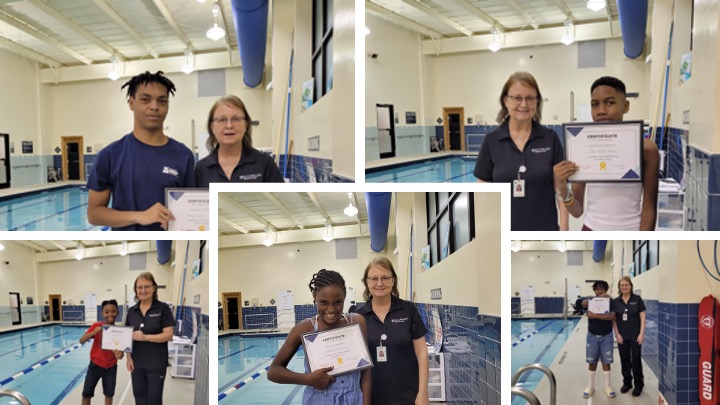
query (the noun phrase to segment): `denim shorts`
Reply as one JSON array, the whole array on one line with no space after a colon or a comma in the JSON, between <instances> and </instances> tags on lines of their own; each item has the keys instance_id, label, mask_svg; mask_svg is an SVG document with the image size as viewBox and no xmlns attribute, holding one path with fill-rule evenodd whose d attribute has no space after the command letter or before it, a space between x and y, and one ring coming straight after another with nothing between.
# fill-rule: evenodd
<instances>
[{"instance_id":1,"label":"denim shorts","mask_svg":"<svg viewBox=\"0 0 720 405\"><path fill-rule=\"evenodd\" d=\"M588 332L586 339L586 360L588 364L597 364L600 359L604 365L613 363L613 334L612 332L605 335L595 335Z\"/></svg>"},{"instance_id":2,"label":"denim shorts","mask_svg":"<svg viewBox=\"0 0 720 405\"><path fill-rule=\"evenodd\" d=\"M102 379L103 393L105 397L113 397L115 392L117 369L117 364L107 369L98 366L92 362L90 362L86 375L82 395L85 398L92 398L94 395L95 388L98 382Z\"/></svg>"}]
</instances>

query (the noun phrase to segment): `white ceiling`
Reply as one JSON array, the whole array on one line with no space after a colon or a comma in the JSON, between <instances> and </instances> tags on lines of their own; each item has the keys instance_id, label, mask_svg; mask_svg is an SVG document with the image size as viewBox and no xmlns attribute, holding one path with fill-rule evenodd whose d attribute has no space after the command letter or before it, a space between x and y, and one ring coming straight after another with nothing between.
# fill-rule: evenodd
<instances>
[{"instance_id":1,"label":"white ceiling","mask_svg":"<svg viewBox=\"0 0 720 405\"><path fill-rule=\"evenodd\" d=\"M353 204L358 210L358 214L350 217L343 212L350 202L349 193L330 193L324 192L312 193L304 192L246 193L219 193L218 202L218 218L219 244L220 248L261 245L266 236L266 228L271 229L276 243L295 242L302 242L322 239L326 232L325 223L331 224L334 239L364 236L369 235L367 209L364 193L351 193ZM391 224L394 220L392 207L391 208ZM396 198L393 194L393 207Z\"/></svg>"}]
</instances>

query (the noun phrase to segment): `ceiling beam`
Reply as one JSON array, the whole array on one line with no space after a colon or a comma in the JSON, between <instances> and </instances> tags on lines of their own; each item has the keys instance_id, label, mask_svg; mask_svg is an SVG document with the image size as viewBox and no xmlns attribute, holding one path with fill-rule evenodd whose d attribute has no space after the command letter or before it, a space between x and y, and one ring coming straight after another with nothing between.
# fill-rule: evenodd
<instances>
[{"instance_id":1,"label":"ceiling beam","mask_svg":"<svg viewBox=\"0 0 720 405\"><path fill-rule=\"evenodd\" d=\"M303 243L316 241L326 243L322 238L325 234L325 227L319 228L309 228L302 230L279 231L276 233L275 244L290 243ZM219 249L223 249L241 247L262 246L266 235L263 233L249 233L245 235L218 235L218 243ZM369 232L368 224L366 223L358 228L355 224L347 225L333 226L333 235L334 239L354 238L367 236Z\"/></svg>"},{"instance_id":2,"label":"ceiling beam","mask_svg":"<svg viewBox=\"0 0 720 405\"><path fill-rule=\"evenodd\" d=\"M566 17L566 19L570 21L574 24L576 23L576 22L575 18L570 10L566 4L564 0L555 0L557 5Z\"/></svg>"},{"instance_id":3,"label":"ceiling beam","mask_svg":"<svg viewBox=\"0 0 720 405\"><path fill-rule=\"evenodd\" d=\"M35 251L40 251L38 252L43 253L47 252L47 249L37 244L32 241L17 240L16 242Z\"/></svg>"},{"instance_id":4,"label":"ceiling beam","mask_svg":"<svg viewBox=\"0 0 720 405\"><path fill-rule=\"evenodd\" d=\"M61 63L44 55L38 53L32 50L14 42L6 38L1 38L3 39L0 43L0 49L4 49L9 52L32 61L50 66L50 69L54 69L60 67Z\"/></svg>"},{"instance_id":5,"label":"ceiling beam","mask_svg":"<svg viewBox=\"0 0 720 405\"><path fill-rule=\"evenodd\" d=\"M157 59L159 55L158 55L157 51L144 40L117 12L108 5L105 0L94 0L95 4L99 8L129 34L134 38L137 43L144 47L147 53Z\"/></svg>"},{"instance_id":6,"label":"ceiling beam","mask_svg":"<svg viewBox=\"0 0 720 405\"><path fill-rule=\"evenodd\" d=\"M219 216L218 218L219 222L220 222L240 232L245 234L249 233L249 230L224 217L225 216Z\"/></svg>"},{"instance_id":7,"label":"ceiling beam","mask_svg":"<svg viewBox=\"0 0 720 405\"><path fill-rule=\"evenodd\" d=\"M307 194L310 199L324 218L326 219L326 221L332 224L332 222L329 215L322 204L319 201L316 195L313 193L308 192Z\"/></svg>"},{"instance_id":8,"label":"ceiling beam","mask_svg":"<svg viewBox=\"0 0 720 405\"><path fill-rule=\"evenodd\" d=\"M221 200L230 205L234 208L241 211L252 218L256 221L264 226L269 228L274 231L278 230L266 219L262 217L252 210L236 200L231 197L232 193L220 193L219 195Z\"/></svg>"},{"instance_id":9,"label":"ceiling beam","mask_svg":"<svg viewBox=\"0 0 720 405\"><path fill-rule=\"evenodd\" d=\"M66 247L62 245L55 241L47 241L51 244L57 248L63 251L66 250Z\"/></svg>"},{"instance_id":10,"label":"ceiling beam","mask_svg":"<svg viewBox=\"0 0 720 405\"><path fill-rule=\"evenodd\" d=\"M304 229L304 225L275 197L272 193L263 193L265 196L267 198L277 207L301 229Z\"/></svg>"},{"instance_id":11,"label":"ceiling beam","mask_svg":"<svg viewBox=\"0 0 720 405\"><path fill-rule=\"evenodd\" d=\"M115 55L119 58L124 59L123 55L114 48L99 38L59 12L42 0L25 0L46 14L61 23L99 48L107 52L110 56Z\"/></svg>"},{"instance_id":12,"label":"ceiling beam","mask_svg":"<svg viewBox=\"0 0 720 405\"><path fill-rule=\"evenodd\" d=\"M367 12L369 11L390 22L401 27L417 33L423 35L433 38L444 38L444 35L426 27L400 15L377 5L367 0L366 0L365 7Z\"/></svg>"},{"instance_id":13,"label":"ceiling beam","mask_svg":"<svg viewBox=\"0 0 720 405\"><path fill-rule=\"evenodd\" d=\"M451 0L456 4L464 9L481 20L492 26L496 27L502 31L508 30L501 24L496 20L478 8L467 0ZM561 1L563 0L556 0Z\"/></svg>"},{"instance_id":14,"label":"ceiling beam","mask_svg":"<svg viewBox=\"0 0 720 405\"><path fill-rule=\"evenodd\" d=\"M219 11L220 15L219 16L221 20L223 25L223 29L225 30L225 37L224 35L225 45L228 52L232 51L229 33L227 20L222 0L217 0L217 1L219 5ZM234 20L233 23L234 25Z\"/></svg>"},{"instance_id":15,"label":"ceiling beam","mask_svg":"<svg viewBox=\"0 0 720 405\"><path fill-rule=\"evenodd\" d=\"M460 24L448 18L431 8L415 0L401 0L406 4L424 13L434 19L446 25L467 36L472 36L473 32Z\"/></svg>"},{"instance_id":16,"label":"ceiling beam","mask_svg":"<svg viewBox=\"0 0 720 405\"><path fill-rule=\"evenodd\" d=\"M85 247L85 255L84 259L113 256L118 256L122 244L114 244L107 246ZM45 252L42 259L36 260L39 262L50 262L74 260L77 248L71 248L64 251L53 251ZM150 241L128 241L128 254L134 253L153 252L157 250L153 243L147 243Z\"/></svg>"},{"instance_id":17,"label":"ceiling beam","mask_svg":"<svg viewBox=\"0 0 720 405\"><path fill-rule=\"evenodd\" d=\"M177 22L172 14L165 4L163 0L153 0L153 2L157 8L163 16L168 24L172 27L179 39L185 44L186 48L191 50L194 54L195 51L190 40Z\"/></svg>"},{"instance_id":18,"label":"ceiling beam","mask_svg":"<svg viewBox=\"0 0 720 405\"><path fill-rule=\"evenodd\" d=\"M519 6L515 0L505 0L515 11L518 15L524 19L525 19L525 26L529 25L533 26L533 28L537 29L537 25L535 23L534 19L520 6Z\"/></svg>"}]
</instances>

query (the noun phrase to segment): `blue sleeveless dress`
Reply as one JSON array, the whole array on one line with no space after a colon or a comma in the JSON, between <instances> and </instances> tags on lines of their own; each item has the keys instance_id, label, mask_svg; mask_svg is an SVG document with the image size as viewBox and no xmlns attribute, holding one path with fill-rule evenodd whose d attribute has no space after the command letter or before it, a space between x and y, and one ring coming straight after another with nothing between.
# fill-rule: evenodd
<instances>
[{"instance_id":1,"label":"blue sleeveless dress","mask_svg":"<svg viewBox=\"0 0 720 405\"><path fill-rule=\"evenodd\" d=\"M318 390L311 386L307 386L304 391L302 401L303 405L362 405L363 401L363 396L360 385L361 371L350 373L335 377L336 381L323 390ZM314 327L314 331L318 331L317 320L317 315L313 318L309 318ZM350 320L348 320L348 314L343 314L347 323L351 323L353 314L350 314ZM305 373L310 373L309 367L306 360L305 365Z\"/></svg>"}]
</instances>

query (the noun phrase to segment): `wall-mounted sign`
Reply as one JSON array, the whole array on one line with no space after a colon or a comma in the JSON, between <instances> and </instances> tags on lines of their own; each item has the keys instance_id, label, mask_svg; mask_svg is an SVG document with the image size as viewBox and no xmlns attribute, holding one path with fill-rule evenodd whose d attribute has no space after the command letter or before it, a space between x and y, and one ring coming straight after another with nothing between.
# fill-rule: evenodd
<instances>
[{"instance_id":1,"label":"wall-mounted sign","mask_svg":"<svg viewBox=\"0 0 720 405\"><path fill-rule=\"evenodd\" d=\"M308 151L319 151L320 149L320 135L308 138Z\"/></svg>"},{"instance_id":2,"label":"wall-mounted sign","mask_svg":"<svg viewBox=\"0 0 720 405\"><path fill-rule=\"evenodd\" d=\"M33 152L33 142L31 141L22 141L22 153L25 154L32 154Z\"/></svg>"},{"instance_id":3,"label":"wall-mounted sign","mask_svg":"<svg viewBox=\"0 0 720 405\"><path fill-rule=\"evenodd\" d=\"M440 300L442 299L442 295L441 288L436 288L438 289L431 289L431 300Z\"/></svg>"},{"instance_id":4,"label":"wall-mounted sign","mask_svg":"<svg viewBox=\"0 0 720 405\"><path fill-rule=\"evenodd\" d=\"M416 113L414 112L409 112L411 111L407 112L406 113L406 124L416 124Z\"/></svg>"}]
</instances>

